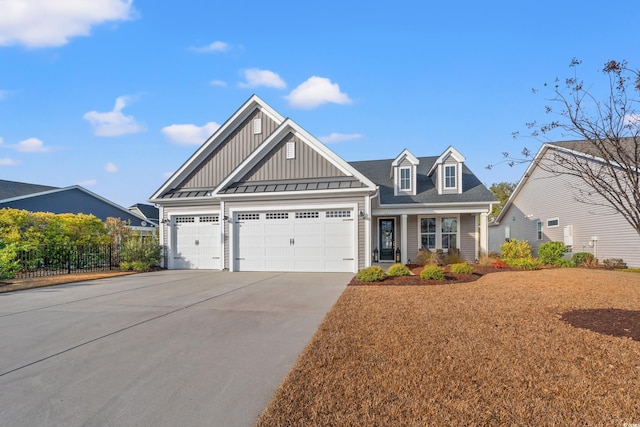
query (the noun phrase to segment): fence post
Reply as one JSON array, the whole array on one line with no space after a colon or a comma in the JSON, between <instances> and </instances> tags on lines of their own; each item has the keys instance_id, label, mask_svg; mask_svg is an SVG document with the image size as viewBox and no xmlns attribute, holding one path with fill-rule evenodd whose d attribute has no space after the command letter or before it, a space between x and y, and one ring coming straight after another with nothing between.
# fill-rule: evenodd
<instances>
[{"instance_id":1,"label":"fence post","mask_svg":"<svg viewBox=\"0 0 640 427\"><path fill-rule=\"evenodd\" d=\"M71 274L71 248L69 244L67 247L67 274Z\"/></svg>"}]
</instances>

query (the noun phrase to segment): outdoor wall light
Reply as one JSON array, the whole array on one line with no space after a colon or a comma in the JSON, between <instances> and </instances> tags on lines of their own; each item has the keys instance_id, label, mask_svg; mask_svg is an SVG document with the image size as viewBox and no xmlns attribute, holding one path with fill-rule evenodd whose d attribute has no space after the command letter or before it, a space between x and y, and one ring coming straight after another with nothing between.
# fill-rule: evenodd
<instances>
[{"instance_id":1,"label":"outdoor wall light","mask_svg":"<svg viewBox=\"0 0 640 427\"><path fill-rule=\"evenodd\" d=\"M364 210L360 210L359 212L359 216L362 218L365 218L365 212Z\"/></svg>"}]
</instances>

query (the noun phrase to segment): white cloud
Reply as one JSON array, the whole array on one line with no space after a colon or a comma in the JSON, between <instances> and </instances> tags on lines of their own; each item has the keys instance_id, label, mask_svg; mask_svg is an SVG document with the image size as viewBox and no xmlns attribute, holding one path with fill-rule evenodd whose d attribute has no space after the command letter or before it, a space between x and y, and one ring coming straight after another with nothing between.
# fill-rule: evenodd
<instances>
[{"instance_id":1,"label":"white cloud","mask_svg":"<svg viewBox=\"0 0 640 427\"><path fill-rule=\"evenodd\" d=\"M231 46L227 43L220 41L215 41L210 44L205 46L191 48L191 50L199 52L224 52L230 50Z\"/></svg>"},{"instance_id":2,"label":"white cloud","mask_svg":"<svg viewBox=\"0 0 640 427\"><path fill-rule=\"evenodd\" d=\"M220 125L214 122L209 122L201 127L191 124L176 124L165 127L161 130L163 134L169 138L172 141L180 145L200 145L220 127Z\"/></svg>"},{"instance_id":3,"label":"white cloud","mask_svg":"<svg viewBox=\"0 0 640 427\"><path fill-rule=\"evenodd\" d=\"M210 83L212 86L225 87L227 86L227 83L221 80L214 80L216 79L212 80L211 79Z\"/></svg>"},{"instance_id":4,"label":"white cloud","mask_svg":"<svg viewBox=\"0 0 640 427\"><path fill-rule=\"evenodd\" d=\"M261 86L271 87L279 89L283 89L287 86L282 78L277 73L267 70L262 70L255 68L244 70L244 75L246 82L239 83L239 86L243 88L253 88Z\"/></svg>"},{"instance_id":5,"label":"white cloud","mask_svg":"<svg viewBox=\"0 0 640 427\"><path fill-rule=\"evenodd\" d=\"M108 162L105 166L105 170L108 172L113 173L118 172L118 167L114 163Z\"/></svg>"},{"instance_id":6,"label":"white cloud","mask_svg":"<svg viewBox=\"0 0 640 427\"><path fill-rule=\"evenodd\" d=\"M327 136L318 137L320 141L326 144L339 143L362 138L364 135L356 133L352 134L332 133Z\"/></svg>"},{"instance_id":7,"label":"white cloud","mask_svg":"<svg viewBox=\"0 0 640 427\"><path fill-rule=\"evenodd\" d=\"M0 166L16 166L20 164L20 162L16 160L8 158L0 158Z\"/></svg>"},{"instance_id":8,"label":"white cloud","mask_svg":"<svg viewBox=\"0 0 640 427\"><path fill-rule=\"evenodd\" d=\"M134 12L132 5L133 0L27 0L0 0L0 46L21 45L33 48L42 47L52 47L65 45L71 37L88 35L92 27L110 21L122 21L132 19Z\"/></svg>"},{"instance_id":9,"label":"white cloud","mask_svg":"<svg viewBox=\"0 0 640 427\"><path fill-rule=\"evenodd\" d=\"M37 138L28 138L28 139L21 141L17 144L15 146L16 151L27 153L42 153L51 151L51 148L45 147L43 141Z\"/></svg>"},{"instance_id":10,"label":"white cloud","mask_svg":"<svg viewBox=\"0 0 640 427\"><path fill-rule=\"evenodd\" d=\"M126 116L121 112L131 98L122 95L116 99L115 106L111 112L103 112L91 111L84 114L83 118L88 121L92 125L95 136L101 136L110 137L133 133L138 133L144 131L144 127L138 124L132 116Z\"/></svg>"},{"instance_id":11,"label":"white cloud","mask_svg":"<svg viewBox=\"0 0 640 427\"><path fill-rule=\"evenodd\" d=\"M83 187L89 187L97 185L97 180L94 179L90 179L88 180L77 182L77 185L79 185Z\"/></svg>"},{"instance_id":12,"label":"white cloud","mask_svg":"<svg viewBox=\"0 0 640 427\"><path fill-rule=\"evenodd\" d=\"M326 103L347 104L352 102L348 95L341 92L338 83L332 83L330 79L316 76L312 76L293 90L289 95L285 97L289 102L289 105L294 108L308 109L312 109Z\"/></svg>"}]
</instances>

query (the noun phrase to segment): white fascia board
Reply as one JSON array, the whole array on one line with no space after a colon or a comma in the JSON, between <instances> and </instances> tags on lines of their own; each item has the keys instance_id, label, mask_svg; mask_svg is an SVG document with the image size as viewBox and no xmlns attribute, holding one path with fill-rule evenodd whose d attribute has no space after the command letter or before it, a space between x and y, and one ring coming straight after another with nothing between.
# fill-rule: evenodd
<instances>
[{"instance_id":1,"label":"white fascia board","mask_svg":"<svg viewBox=\"0 0 640 427\"><path fill-rule=\"evenodd\" d=\"M501 211L498 216L491 222L497 225L505 215L508 210L513 203L513 202L528 180L540 159L541 159L549 148L554 147L546 143L544 143L532 160L520 179L517 184L516 187L503 207Z\"/></svg>"},{"instance_id":2,"label":"white fascia board","mask_svg":"<svg viewBox=\"0 0 640 427\"><path fill-rule=\"evenodd\" d=\"M421 208L396 208L390 209L383 207L374 208L372 211L372 215L377 216L394 216L406 214L407 215L427 215L432 214L436 215L449 214L459 214L464 213L475 214L488 213L488 208L484 206L452 207L448 207L444 206L440 207L433 206L428 208L423 207Z\"/></svg>"},{"instance_id":3,"label":"white fascia board","mask_svg":"<svg viewBox=\"0 0 640 427\"><path fill-rule=\"evenodd\" d=\"M255 94L254 94L221 126L211 135L189 159L155 192L149 200L154 201L162 194L169 189L177 182L180 181L197 167L204 158L214 150L237 128L238 124L245 120L256 108L260 108L263 112L272 118L278 125L286 119Z\"/></svg>"},{"instance_id":4,"label":"white fascia board","mask_svg":"<svg viewBox=\"0 0 640 427\"><path fill-rule=\"evenodd\" d=\"M321 154L347 176L354 176L367 186L366 190L372 190L376 188L375 184L339 157L325 146L319 141L303 129L292 120L287 118L261 145L221 183L216 189L212 191L212 195L225 197L229 196L217 193L242 176L261 161L270 151L274 147L280 142L283 137L292 132L315 150Z\"/></svg>"},{"instance_id":5,"label":"white fascia board","mask_svg":"<svg viewBox=\"0 0 640 427\"><path fill-rule=\"evenodd\" d=\"M452 155L458 163L462 163L466 161L466 158L457 150L453 146L449 146L438 158L433 165L427 174L427 177L431 175L437 166L443 163L447 156Z\"/></svg>"},{"instance_id":6,"label":"white fascia board","mask_svg":"<svg viewBox=\"0 0 640 427\"><path fill-rule=\"evenodd\" d=\"M394 160L392 163L392 166L395 167L399 165L402 161L406 157L414 166L419 164L419 160L407 149L405 148Z\"/></svg>"}]
</instances>

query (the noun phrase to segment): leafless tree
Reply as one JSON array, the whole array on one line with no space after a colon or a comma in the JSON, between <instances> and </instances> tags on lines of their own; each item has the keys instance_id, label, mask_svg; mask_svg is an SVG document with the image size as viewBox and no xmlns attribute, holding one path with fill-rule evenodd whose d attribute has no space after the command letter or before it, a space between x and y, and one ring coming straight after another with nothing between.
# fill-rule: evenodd
<instances>
[{"instance_id":1,"label":"leafless tree","mask_svg":"<svg viewBox=\"0 0 640 427\"><path fill-rule=\"evenodd\" d=\"M549 142L551 134L561 133L562 137L573 140L550 144L544 156L536 159L526 147L523 151L523 159L512 158L508 153L502 153L510 165L523 161L536 161L539 168L548 172L576 177L580 185L574 187L574 196L577 201L587 204L605 206L614 210L625 218L640 235L640 114L638 108L640 101L640 70L632 68L624 61L609 60L601 70L608 81L607 91L598 95L578 77L577 70L581 62L575 59L570 64L574 75L563 82L557 78L552 85L545 84L545 89L553 94L544 110L552 119L545 123L532 122L527 124L531 136L538 141Z\"/></svg>"}]
</instances>

